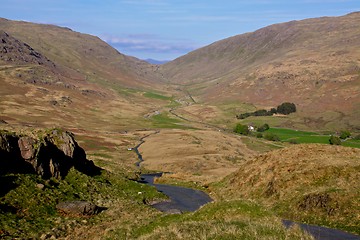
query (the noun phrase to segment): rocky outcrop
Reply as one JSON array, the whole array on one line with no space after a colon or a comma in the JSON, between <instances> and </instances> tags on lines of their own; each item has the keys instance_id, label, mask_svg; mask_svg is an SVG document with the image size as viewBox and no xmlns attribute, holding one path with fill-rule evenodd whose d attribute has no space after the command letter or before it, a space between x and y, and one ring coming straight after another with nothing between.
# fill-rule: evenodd
<instances>
[{"instance_id":1,"label":"rocky outcrop","mask_svg":"<svg viewBox=\"0 0 360 240\"><path fill-rule=\"evenodd\" d=\"M17 39L11 36L7 33L3 31L0 31L0 60L10 63L15 64L28 64L28 63L32 64L45 65L55 67L55 64L48 59L40 53L33 49L32 47L25 43L20 41Z\"/></svg>"},{"instance_id":2,"label":"rocky outcrop","mask_svg":"<svg viewBox=\"0 0 360 240\"><path fill-rule=\"evenodd\" d=\"M0 175L7 172L14 172L13 170L19 173L30 173L34 172L31 164L26 161L22 159L20 150L18 144L18 135L4 131L0 133Z\"/></svg>"},{"instance_id":3,"label":"rocky outcrop","mask_svg":"<svg viewBox=\"0 0 360 240\"><path fill-rule=\"evenodd\" d=\"M9 172L16 173L36 173L46 179L51 177L62 178L66 176L68 172L72 167L88 175L96 175L100 173L100 168L96 167L93 162L86 159L86 153L76 142L72 133L58 129L53 129L40 134L41 136L37 138L11 133L4 131L0 133L0 174Z\"/></svg>"},{"instance_id":4,"label":"rocky outcrop","mask_svg":"<svg viewBox=\"0 0 360 240\"><path fill-rule=\"evenodd\" d=\"M66 214L77 215L95 215L99 213L104 210L106 209L102 207L100 207L90 202L84 201L68 201L66 202L60 202L60 203L56 205L56 209L61 212Z\"/></svg>"}]
</instances>

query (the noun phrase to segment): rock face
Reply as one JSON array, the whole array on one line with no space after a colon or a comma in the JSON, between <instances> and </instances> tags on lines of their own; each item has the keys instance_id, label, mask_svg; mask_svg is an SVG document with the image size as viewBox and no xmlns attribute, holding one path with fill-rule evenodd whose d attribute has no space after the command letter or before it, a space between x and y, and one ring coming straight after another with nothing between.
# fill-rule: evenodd
<instances>
[{"instance_id":1,"label":"rock face","mask_svg":"<svg viewBox=\"0 0 360 240\"><path fill-rule=\"evenodd\" d=\"M0 60L14 64L18 64L31 63L41 65L46 65L54 67L56 65L40 53L36 51L26 43L22 42L3 31L0 31Z\"/></svg>"},{"instance_id":2,"label":"rock face","mask_svg":"<svg viewBox=\"0 0 360 240\"><path fill-rule=\"evenodd\" d=\"M103 210L102 208L90 202L84 201L68 201L66 202L62 202L56 205L56 208L60 211L66 214L79 215L93 215L97 214Z\"/></svg>"},{"instance_id":3,"label":"rock face","mask_svg":"<svg viewBox=\"0 0 360 240\"><path fill-rule=\"evenodd\" d=\"M73 167L82 172L89 175L96 175L100 173L100 168L96 167L92 161L87 160L85 152L76 142L72 133L58 129L53 129L45 133L37 139L29 136L18 136L17 134L4 131L0 133L0 175L7 172L18 173L36 173L46 179L51 177L62 178L66 176L69 170Z\"/></svg>"}]
</instances>

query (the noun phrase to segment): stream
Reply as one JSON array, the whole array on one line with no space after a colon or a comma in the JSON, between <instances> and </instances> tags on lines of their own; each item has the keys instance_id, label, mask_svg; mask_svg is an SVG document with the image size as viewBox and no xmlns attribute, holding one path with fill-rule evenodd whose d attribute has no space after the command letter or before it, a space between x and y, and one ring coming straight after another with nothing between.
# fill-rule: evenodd
<instances>
[{"instance_id":1,"label":"stream","mask_svg":"<svg viewBox=\"0 0 360 240\"><path fill-rule=\"evenodd\" d=\"M159 184L154 183L154 177L160 177L163 173L156 173L152 174L141 174L141 182L153 186L160 192L161 192L169 197L169 201L159 202L151 206L163 212L173 213L192 212L198 210L202 206L212 201L212 199L205 193L199 190L188 188L169 185Z\"/></svg>"},{"instance_id":2,"label":"stream","mask_svg":"<svg viewBox=\"0 0 360 240\"><path fill-rule=\"evenodd\" d=\"M153 204L151 206L163 212L169 213L180 214L184 212L193 212L197 210L202 206L212 201L213 201L207 194L199 190L188 188L162 184L155 184L154 181L155 177L161 177L163 173L146 174L142 174L140 183L149 184L147 185L153 186L160 192L168 196L169 200ZM300 228L313 236L317 240L360 240L360 236L335 229L324 227L294 222L289 220L282 220L283 225L287 228L289 228L296 223ZM137 168L144 161L138 149L144 142L145 138L151 135L159 133L159 130L140 139L141 142L135 147L133 149L137 155L139 160L136 164Z\"/></svg>"}]
</instances>

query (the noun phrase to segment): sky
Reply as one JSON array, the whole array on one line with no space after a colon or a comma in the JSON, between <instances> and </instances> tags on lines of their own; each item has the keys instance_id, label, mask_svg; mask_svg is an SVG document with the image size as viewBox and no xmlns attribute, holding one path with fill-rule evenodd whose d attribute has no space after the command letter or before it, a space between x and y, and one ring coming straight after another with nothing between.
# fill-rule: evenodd
<instances>
[{"instance_id":1,"label":"sky","mask_svg":"<svg viewBox=\"0 0 360 240\"><path fill-rule=\"evenodd\" d=\"M272 24L308 18L327 16L339 16L356 11L360 11L360 0L226 0L217 1L213 0L0 0L0 7L1 11L0 16L11 20L20 20L39 23L52 24L70 28L75 31L98 36L116 49L121 53L143 59L172 60L198 48L208 45L216 41L247 32L251 32Z\"/></svg>"}]
</instances>

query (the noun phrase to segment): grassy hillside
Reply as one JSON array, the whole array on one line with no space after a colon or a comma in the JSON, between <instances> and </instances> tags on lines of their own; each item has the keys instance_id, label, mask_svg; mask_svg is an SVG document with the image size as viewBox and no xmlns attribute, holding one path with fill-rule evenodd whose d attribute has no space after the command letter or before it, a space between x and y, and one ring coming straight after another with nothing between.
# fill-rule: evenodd
<instances>
[{"instance_id":1,"label":"grassy hillside","mask_svg":"<svg viewBox=\"0 0 360 240\"><path fill-rule=\"evenodd\" d=\"M11 124L24 125L37 127L46 126L59 126L68 128L97 129L108 129L112 123L112 130L123 130L129 128L139 128L151 126L151 122L143 121L145 115L171 103L173 92L167 85L159 83L155 74L156 67L138 59L123 55L97 37L76 32L69 29L56 26L8 20L0 18L0 48L0 81L2 86L0 92L1 96L0 105L1 112L0 119Z\"/></svg>"},{"instance_id":2,"label":"grassy hillside","mask_svg":"<svg viewBox=\"0 0 360 240\"><path fill-rule=\"evenodd\" d=\"M325 126L329 129L334 127L333 122L355 129L360 124L358 119L360 102L360 64L359 60L360 28L358 23L360 19L360 13L354 13L341 17L329 17L303 20L272 25L253 32L240 35L216 42L206 47L194 51L160 67L165 77L175 83L183 84L186 88L198 101L209 104L218 105L225 104L230 101L254 104L258 107L269 108L286 101L295 102L299 110L298 116L306 125L318 128Z\"/></svg>"},{"instance_id":3,"label":"grassy hillside","mask_svg":"<svg viewBox=\"0 0 360 240\"><path fill-rule=\"evenodd\" d=\"M359 234L360 224L359 213L360 179L360 150L344 147L320 145L315 144L309 145L305 144L290 147L261 155L243 163L239 170L214 186L221 199L250 199L263 204L271 208L283 217L314 224L329 226L345 229Z\"/></svg>"}]
</instances>

